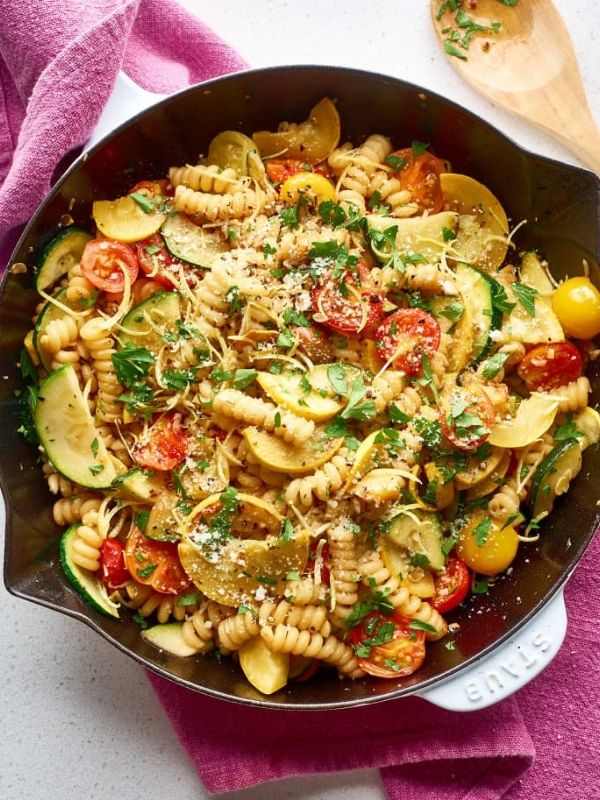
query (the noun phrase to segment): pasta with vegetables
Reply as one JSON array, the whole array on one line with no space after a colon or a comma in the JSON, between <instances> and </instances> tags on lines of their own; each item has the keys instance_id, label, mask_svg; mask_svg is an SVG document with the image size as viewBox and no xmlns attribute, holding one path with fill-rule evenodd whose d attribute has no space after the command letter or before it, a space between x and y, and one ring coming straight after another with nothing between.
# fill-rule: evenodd
<instances>
[{"instance_id":1,"label":"pasta with vegetables","mask_svg":"<svg viewBox=\"0 0 600 800\"><path fill-rule=\"evenodd\" d=\"M30 408L58 525L64 527L60 556L67 577L85 602L108 617L137 620L146 643L186 659L230 654L258 690L268 695L322 667L348 679L404 677L420 669L429 643L446 638L452 610L466 601L477 576L493 579L509 568L521 544L538 538L545 518L582 466L582 451L600 438L600 417L588 404L590 385L584 374L588 340L600 332L600 295L585 276L557 284L540 254L516 251L503 208L485 185L458 173L420 141L404 146L378 131L362 142L340 143L338 112L326 97L303 124L282 124L277 132L221 132L197 164L173 165L167 177L139 182L125 196L93 203L94 231L64 227L43 251L36 278L40 303L21 358L36 386L29 391ZM571 282L592 296L583 323L569 294Z\"/></svg>"}]
</instances>

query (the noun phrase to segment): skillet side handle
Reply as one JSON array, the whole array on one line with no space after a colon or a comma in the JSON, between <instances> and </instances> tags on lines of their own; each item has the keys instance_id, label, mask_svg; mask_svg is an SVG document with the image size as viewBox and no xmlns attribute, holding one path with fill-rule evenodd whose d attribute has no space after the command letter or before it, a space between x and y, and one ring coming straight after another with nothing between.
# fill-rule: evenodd
<instances>
[{"instance_id":1,"label":"skillet side handle","mask_svg":"<svg viewBox=\"0 0 600 800\"><path fill-rule=\"evenodd\" d=\"M141 88L124 73L120 71L111 95L87 143L86 148L90 147L125 121L139 112L160 101L166 96L149 92Z\"/></svg>"},{"instance_id":2,"label":"skillet side handle","mask_svg":"<svg viewBox=\"0 0 600 800\"><path fill-rule=\"evenodd\" d=\"M498 651L479 661L469 669L433 688L419 693L422 698L446 710L461 712L478 710L500 702L520 689L547 667L559 650L567 631L567 616L562 589L516 636L504 644Z\"/></svg>"}]
</instances>

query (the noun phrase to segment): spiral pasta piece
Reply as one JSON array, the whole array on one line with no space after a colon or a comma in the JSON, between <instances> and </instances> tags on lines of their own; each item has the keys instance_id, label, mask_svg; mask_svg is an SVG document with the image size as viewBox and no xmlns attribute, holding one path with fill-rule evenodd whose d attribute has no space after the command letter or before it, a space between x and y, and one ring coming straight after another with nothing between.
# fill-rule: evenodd
<instances>
[{"instance_id":1,"label":"spiral pasta piece","mask_svg":"<svg viewBox=\"0 0 600 800\"><path fill-rule=\"evenodd\" d=\"M266 202L266 197L262 190L246 188L237 191L233 194L227 194L221 195L198 192L183 186L177 186L175 191L174 204L177 211L189 214L194 214L209 221L224 220L246 217L261 210Z\"/></svg>"},{"instance_id":2,"label":"spiral pasta piece","mask_svg":"<svg viewBox=\"0 0 600 800\"><path fill-rule=\"evenodd\" d=\"M359 577L358 566L357 537L352 520L346 517L342 517L327 531L331 563L330 571L335 605L332 611L336 617L343 620L348 617L358 599L358 587Z\"/></svg>"},{"instance_id":3,"label":"spiral pasta piece","mask_svg":"<svg viewBox=\"0 0 600 800\"><path fill-rule=\"evenodd\" d=\"M368 391L368 395L374 402L377 413L382 413L391 403L400 398L406 387L406 381L403 373L389 369L380 375L375 376Z\"/></svg>"},{"instance_id":4,"label":"spiral pasta piece","mask_svg":"<svg viewBox=\"0 0 600 800\"><path fill-rule=\"evenodd\" d=\"M280 624L274 628L266 626L261 631L261 635L269 648L274 652L290 653L296 655L300 655L310 658L316 658L330 664L336 668L341 676L347 676L353 678L362 677L365 673L359 668L358 661L351 648L332 635L325 638L320 634L298 629L289 625Z\"/></svg>"},{"instance_id":5,"label":"spiral pasta piece","mask_svg":"<svg viewBox=\"0 0 600 800\"><path fill-rule=\"evenodd\" d=\"M66 297L69 302L75 303L81 300L90 299L95 291L93 284L83 275L80 265L78 263L68 271L68 281L66 291Z\"/></svg>"},{"instance_id":6,"label":"spiral pasta piece","mask_svg":"<svg viewBox=\"0 0 600 800\"><path fill-rule=\"evenodd\" d=\"M213 402L214 411L251 425L257 426L281 436L284 440L299 446L310 439L314 432L315 426L313 420L307 420L258 398L249 397L239 390L231 389L225 389L215 395Z\"/></svg>"},{"instance_id":7,"label":"spiral pasta piece","mask_svg":"<svg viewBox=\"0 0 600 800\"><path fill-rule=\"evenodd\" d=\"M97 381L97 392L96 415L101 421L113 421L122 417L122 405L118 399L124 388L117 379L112 360L112 356L115 352L113 338L108 334L105 321L101 318L95 318L86 322L80 330L80 334L87 346L93 363Z\"/></svg>"},{"instance_id":8,"label":"spiral pasta piece","mask_svg":"<svg viewBox=\"0 0 600 800\"><path fill-rule=\"evenodd\" d=\"M400 614L409 618L418 620L435 629L434 631L426 631L425 635L427 639L436 640L445 635L447 631L447 624L441 615L430 604L418 597L410 594L409 590L400 586L400 581L396 576L392 576L384 564L378 549L367 553L362 557L359 563L359 570L363 580L369 587L375 587L386 594L392 606L398 610Z\"/></svg>"},{"instance_id":9,"label":"spiral pasta piece","mask_svg":"<svg viewBox=\"0 0 600 800\"><path fill-rule=\"evenodd\" d=\"M525 495L525 490L518 491L515 480L511 479L504 484L493 494L488 503L488 512L491 517L499 522L505 522L508 518L518 514L521 500Z\"/></svg>"},{"instance_id":10,"label":"spiral pasta piece","mask_svg":"<svg viewBox=\"0 0 600 800\"><path fill-rule=\"evenodd\" d=\"M324 501L329 499L336 492L341 489L350 471L352 464L352 455L346 448L342 448L331 460L318 469L310 476L295 479L290 482L285 491L285 498L288 503L305 508L312 506L316 499Z\"/></svg>"},{"instance_id":11,"label":"spiral pasta piece","mask_svg":"<svg viewBox=\"0 0 600 800\"><path fill-rule=\"evenodd\" d=\"M77 340L79 333L79 325L77 320L69 316L52 320L47 326L44 332L40 338L40 344L49 354L55 354L71 345Z\"/></svg>"},{"instance_id":12,"label":"spiral pasta piece","mask_svg":"<svg viewBox=\"0 0 600 800\"><path fill-rule=\"evenodd\" d=\"M100 550L106 535L99 528L99 510L91 505L82 512L81 521L73 541L72 550L72 559L75 564L82 568L95 573L100 568Z\"/></svg>"},{"instance_id":13,"label":"spiral pasta piece","mask_svg":"<svg viewBox=\"0 0 600 800\"><path fill-rule=\"evenodd\" d=\"M56 524L62 527L81 520L84 515L91 511L98 511L103 500L89 495L75 495L58 499L53 506L53 517Z\"/></svg>"},{"instance_id":14,"label":"spiral pasta piece","mask_svg":"<svg viewBox=\"0 0 600 800\"><path fill-rule=\"evenodd\" d=\"M577 411L587 406L588 402L588 396L591 390L589 379L585 376L578 377L578 379L558 388L551 390L550 395L560 400L559 410L564 413Z\"/></svg>"},{"instance_id":15,"label":"spiral pasta piece","mask_svg":"<svg viewBox=\"0 0 600 800\"><path fill-rule=\"evenodd\" d=\"M182 186L205 193L228 194L237 192L244 188L244 183L233 168L223 169L216 165L205 166L201 165L193 166L187 165L180 167L174 167L169 170L169 179L173 187Z\"/></svg>"},{"instance_id":16,"label":"spiral pasta piece","mask_svg":"<svg viewBox=\"0 0 600 800\"><path fill-rule=\"evenodd\" d=\"M397 178L389 176L385 170L380 170L375 172L371 178L368 189L368 195L371 197L377 193L380 198L380 202L387 204L390 208L389 215L399 217L412 216L416 210L414 205L410 204L411 194L408 190L402 188L400 182Z\"/></svg>"}]
</instances>

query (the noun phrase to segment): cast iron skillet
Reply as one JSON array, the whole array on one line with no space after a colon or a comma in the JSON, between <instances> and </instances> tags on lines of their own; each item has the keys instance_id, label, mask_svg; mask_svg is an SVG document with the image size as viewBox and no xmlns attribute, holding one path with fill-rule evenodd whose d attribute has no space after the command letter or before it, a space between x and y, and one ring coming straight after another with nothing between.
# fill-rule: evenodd
<instances>
[{"instance_id":1,"label":"cast iron skillet","mask_svg":"<svg viewBox=\"0 0 600 800\"><path fill-rule=\"evenodd\" d=\"M108 620L85 606L64 579L58 557L59 530L52 520L50 497L33 449L17 434L18 412L14 390L22 385L16 363L36 302L30 273L41 249L55 234L62 216L69 212L76 225L91 229L91 200L119 196L139 180L164 177L170 165L193 163L215 134L229 128L249 133L262 129L274 129L280 120L301 121L322 96L337 98L344 139L360 142L369 132L388 134L399 148L416 139L430 143L433 152L450 160L455 171L469 174L491 188L515 223L526 218L529 224L517 235L518 247L539 247L551 264L555 277L581 272L582 257L589 262L595 282L599 284L598 262L600 183L592 173L528 153L478 117L438 95L396 79L355 70L326 67L283 67L237 74L195 86L170 97L121 126L74 163L39 208L18 243L11 263L23 262L29 266L28 274L7 274L2 284L0 346L0 413L3 423L0 439L1 484L7 508L5 583L12 594L80 619L137 661L179 684L216 697L264 707L299 709L356 706L402 696L433 686L501 644L536 613L557 592L580 559L597 526L599 514L596 506L600 451L594 447L584 454L584 467L564 499L559 500L538 545L521 546L510 580L500 580L489 595L475 597L452 617L460 624L454 652L445 649L442 642L429 645L425 666L415 675L395 681L366 680L349 683L323 673L317 680L293 685L267 699L254 690L229 658L219 664L209 658L176 659L143 642L136 623ZM591 377L594 389L592 403L600 399L600 381L597 371Z\"/></svg>"}]
</instances>

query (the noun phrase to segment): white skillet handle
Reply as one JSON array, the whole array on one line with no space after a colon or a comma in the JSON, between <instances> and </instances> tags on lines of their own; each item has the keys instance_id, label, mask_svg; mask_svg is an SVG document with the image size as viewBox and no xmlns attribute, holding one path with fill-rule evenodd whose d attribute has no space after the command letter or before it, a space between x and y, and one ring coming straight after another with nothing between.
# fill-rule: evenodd
<instances>
[{"instance_id":1,"label":"white skillet handle","mask_svg":"<svg viewBox=\"0 0 600 800\"><path fill-rule=\"evenodd\" d=\"M88 142L87 147L91 146L118 126L137 113L156 103L165 97L165 95L155 94L142 89L129 78L122 70L118 75L113 91Z\"/></svg>"},{"instance_id":2,"label":"white skillet handle","mask_svg":"<svg viewBox=\"0 0 600 800\"><path fill-rule=\"evenodd\" d=\"M567 616L562 589L533 620L496 652L478 662L469 669L433 688L422 692L420 696L437 706L453 711L467 711L478 710L499 702L520 689L547 667L557 653L565 637L567 626Z\"/></svg>"}]
</instances>

